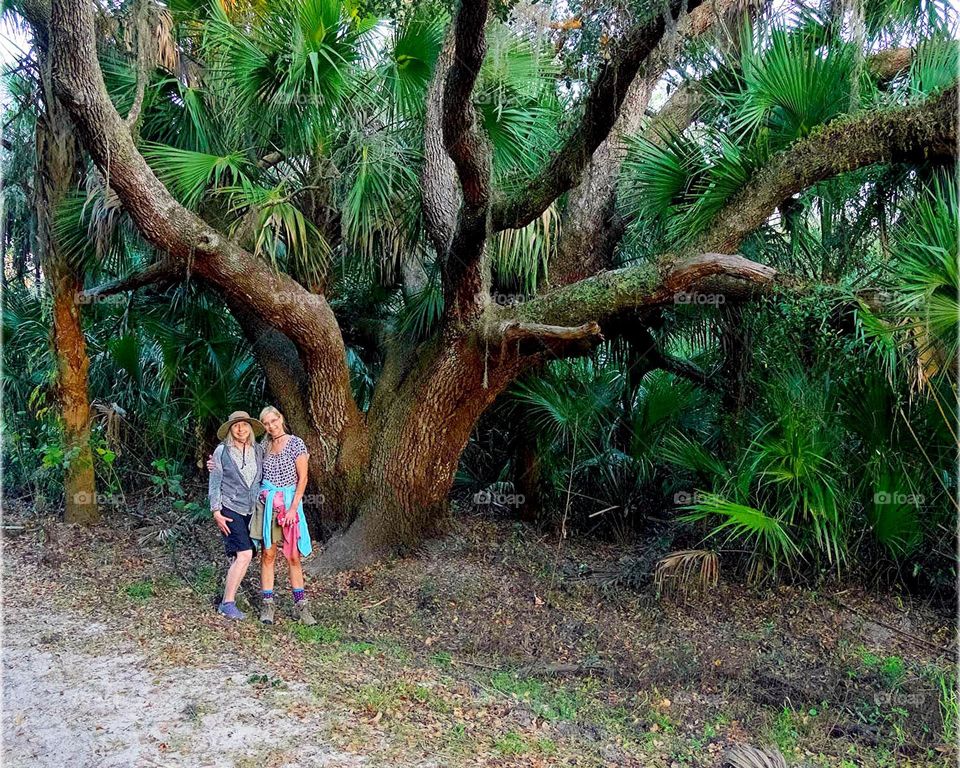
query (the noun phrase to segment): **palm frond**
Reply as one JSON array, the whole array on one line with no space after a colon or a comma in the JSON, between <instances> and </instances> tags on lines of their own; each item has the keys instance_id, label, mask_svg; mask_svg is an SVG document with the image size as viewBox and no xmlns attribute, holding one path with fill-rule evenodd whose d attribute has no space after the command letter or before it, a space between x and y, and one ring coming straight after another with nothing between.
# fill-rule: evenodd
<instances>
[{"instance_id":1,"label":"palm frond","mask_svg":"<svg viewBox=\"0 0 960 768\"><path fill-rule=\"evenodd\" d=\"M206 193L210 191L234 188L242 184L249 184L251 170L242 154L236 152L224 155L215 155L158 144L147 144L143 149L144 156L160 178L176 197L187 207L196 208Z\"/></svg>"},{"instance_id":2,"label":"palm frond","mask_svg":"<svg viewBox=\"0 0 960 768\"><path fill-rule=\"evenodd\" d=\"M717 494L707 493L700 495L700 501L685 507L689 512L680 519L688 521L711 520L718 517L720 521L707 534L708 540L723 536L724 544L734 540L746 543L749 548L769 559L774 572L780 564L789 565L802 553L793 539L788 526L780 519L754 507L730 501Z\"/></svg>"}]
</instances>

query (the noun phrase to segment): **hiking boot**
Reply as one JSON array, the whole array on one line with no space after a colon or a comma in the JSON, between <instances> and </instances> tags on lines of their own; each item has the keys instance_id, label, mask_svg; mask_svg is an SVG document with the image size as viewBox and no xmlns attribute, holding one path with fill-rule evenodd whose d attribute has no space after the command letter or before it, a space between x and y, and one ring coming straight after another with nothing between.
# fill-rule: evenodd
<instances>
[{"instance_id":1,"label":"hiking boot","mask_svg":"<svg viewBox=\"0 0 960 768\"><path fill-rule=\"evenodd\" d=\"M317 624L310 611L306 600L303 600L294 604L294 616L301 624L309 626Z\"/></svg>"},{"instance_id":2,"label":"hiking boot","mask_svg":"<svg viewBox=\"0 0 960 768\"><path fill-rule=\"evenodd\" d=\"M242 620L246 618L246 615L237 608L235 602L222 602L218 607L218 613L232 620Z\"/></svg>"},{"instance_id":3,"label":"hiking boot","mask_svg":"<svg viewBox=\"0 0 960 768\"><path fill-rule=\"evenodd\" d=\"M275 603L273 599L265 599L263 602L260 615L260 621L265 624L274 624L275 614Z\"/></svg>"}]
</instances>

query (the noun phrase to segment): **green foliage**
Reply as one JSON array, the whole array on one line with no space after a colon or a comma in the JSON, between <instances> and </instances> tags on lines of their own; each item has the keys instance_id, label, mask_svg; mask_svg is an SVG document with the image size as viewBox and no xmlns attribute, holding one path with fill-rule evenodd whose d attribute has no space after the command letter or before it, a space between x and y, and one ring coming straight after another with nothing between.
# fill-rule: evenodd
<instances>
[{"instance_id":1,"label":"green foliage","mask_svg":"<svg viewBox=\"0 0 960 768\"><path fill-rule=\"evenodd\" d=\"M136 581L129 584L124 587L124 593L133 600L142 601L148 600L154 596L154 589L151 581Z\"/></svg>"},{"instance_id":2,"label":"green foliage","mask_svg":"<svg viewBox=\"0 0 960 768\"><path fill-rule=\"evenodd\" d=\"M902 222L896 231L890 279L894 290L891 308L899 318L906 320L918 341L917 354L922 358L934 358L939 367L952 366L960 349L960 337L958 333L960 274L957 258L960 247L957 224L959 216L957 183L954 179L938 177L912 201L907 205Z\"/></svg>"},{"instance_id":3,"label":"green foliage","mask_svg":"<svg viewBox=\"0 0 960 768\"><path fill-rule=\"evenodd\" d=\"M549 721L566 720L575 720L579 703L575 695L563 689L554 689L533 678L526 678L510 672L498 672L491 677L491 687L495 690L516 698L526 703L541 717Z\"/></svg>"},{"instance_id":4,"label":"green foliage","mask_svg":"<svg viewBox=\"0 0 960 768\"><path fill-rule=\"evenodd\" d=\"M739 135L769 144L770 151L778 151L798 139L804 138L814 129L859 106L852 102L855 75L855 52L851 46L835 40L825 48L818 29L802 28L798 31L776 26L768 30L754 28L748 24L742 34L740 64L742 73L741 90L735 93L718 93L719 98L726 101L732 117L732 127ZM860 100L868 97L868 82L865 78L860 89Z\"/></svg>"},{"instance_id":5,"label":"green foliage","mask_svg":"<svg viewBox=\"0 0 960 768\"><path fill-rule=\"evenodd\" d=\"M818 563L839 571L849 562L851 546L867 531L888 557L903 561L919 555L924 536L933 534L938 506L946 501L943 493L931 495L929 474L923 482L925 460L901 441L915 438L897 417L899 390L878 373L863 373L864 366L877 365L851 339L823 337L823 329L816 331L817 349L806 351L807 359L818 360L815 369L803 371L792 342L826 307L793 307L780 327L754 353L762 367L760 378L749 384L754 395L748 419L730 425L732 432L719 446L733 461L727 461L678 433L667 440L664 456L704 489L687 508L693 511L686 519L713 521L707 536L720 539L721 546L743 545L754 558L758 576L766 565L798 572ZM950 461L945 442L939 454L928 450L926 460ZM761 312L756 321L769 330Z\"/></svg>"},{"instance_id":6,"label":"green foliage","mask_svg":"<svg viewBox=\"0 0 960 768\"><path fill-rule=\"evenodd\" d=\"M471 439L458 475L458 488L514 493L532 465L543 518L623 537L638 531L657 544L709 539L726 559L751 565L753 574L815 578L857 567L901 578L951 583L954 566L937 532L954 528L956 387L949 374L958 357L957 180L916 164L871 167L822 182L792 198L741 248L744 254L831 290L737 307L664 307L641 317L617 318L619 337L583 360L547 360L501 399ZM352 387L362 409L368 409L384 358L383 338L400 345L434 344L444 307L438 264L424 234L421 194L426 99L449 20L449 3L359 4L335 0L294 0L252 5L179 0L171 5L181 68L150 72L137 136L149 164L178 199L272 265L314 290L322 285L344 331ZM683 50L668 76L697 78L706 101L692 127L659 136L629 137L617 203L630 231L614 258L625 263L688 247L773 156L847 114L908 104L955 82L958 51L951 10L940 0L872 0L859 8L767 9L742 30L738 46L705 39ZM180 289L154 287L84 306L98 480L119 498L150 499L176 518L158 534L170 540L204 512L197 468L223 413L264 403L264 383L245 336L222 304L192 282ZM605 12L586 13L582 30L545 43L500 7L487 28L488 51L473 94L480 127L491 147L496 193L509 195L541 170L578 118L587 82L607 59ZM72 459L55 416L49 301L28 274L17 274L3 297L4 463L8 485L38 503L57 502L61 475ZM55 214L56 239L89 285L127 275L156 260L100 174L90 171ZM543 287L567 205L563 197L524 229L498 233L486 244L495 303L519 303ZM4 81L14 105L5 115L4 179L34 176L37 84L27 66ZM38 227L26 184L4 188L5 209L12 221L4 257L23 265ZM107 88L122 113L133 103L138 73L120 36L100 46ZM891 45L915 47L911 70L884 84L870 74L869 52ZM574 708L530 688L551 717L573 717ZM420 290L402 278L422 268L428 277ZM328 643L321 628L300 639Z\"/></svg>"},{"instance_id":7,"label":"green foliage","mask_svg":"<svg viewBox=\"0 0 960 768\"><path fill-rule=\"evenodd\" d=\"M958 737L958 727L960 727L960 694L955 676L951 674L944 674L940 673L936 677L938 696L942 725L941 736L944 744L955 744Z\"/></svg>"},{"instance_id":8,"label":"green foliage","mask_svg":"<svg viewBox=\"0 0 960 768\"><path fill-rule=\"evenodd\" d=\"M235 187L241 184L250 182L245 159L241 153L233 153L221 156L156 144L147 144L143 149L144 156L164 183L183 204L195 209L206 192Z\"/></svg>"},{"instance_id":9,"label":"green foliage","mask_svg":"<svg viewBox=\"0 0 960 768\"><path fill-rule=\"evenodd\" d=\"M919 43L910 68L908 86L911 94L918 96L927 96L945 89L957 81L957 74L960 69L960 43L945 34L938 34Z\"/></svg>"},{"instance_id":10,"label":"green foliage","mask_svg":"<svg viewBox=\"0 0 960 768\"><path fill-rule=\"evenodd\" d=\"M344 4L337 0L282 0L261 6L252 26L230 17L224 6L214 2L204 30L204 50L211 63L212 83L227 109L236 110L256 123L257 129L275 131L288 143L305 147L322 135L336 108L349 92L353 63L359 58L364 36L368 33L372 20L350 18Z\"/></svg>"},{"instance_id":11,"label":"green foliage","mask_svg":"<svg viewBox=\"0 0 960 768\"><path fill-rule=\"evenodd\" d=\"M399 115L419 116L425 109L425 96L443 41L444 29L449 20L437 8L424 5L422 10L396 22L380 74L383 80L384 88Z\"/></svg>"},{"instance_id":12,"label":"green foliage","mask_svg":"<svg viewBox=\"0 0 960 768\"><path fill-rule=\"evenodd\" d=\"M327 627L318 625L308 626L298 624L293 627L293 633L297 639L303 642L319 644L327 644L339 642L342 636L342 632L340 628L336 627Z\"/></svg>"},{"instance_id":13,"label":"green foliage","mask_svg":"<svg viewBox=\"0 0 960 768\"><path fill-rule=\"evenodd\" d=\"M750 550L769 560L775 573L780 564L791 565L800 553L788 529L788 523L776 515L769 515L758 509L730 501L714 494L703 494L703 500L686 507L692 511L681 520L696 521L717 517L721 521L709 531L708 538L717 538L725 535L722 545L734 540L745 543Z\"/></svg>"},{"instance_id":14,"label":"green foliage","mask_svg":"<svg viewBox=\"0 0 960 768\"><path fill-rule=\"evenodd\" d=\"M369 277L380 263L400 263L416 252L420 236L418 211L407 202L419 198L420 181L417 173L418 153L401 141L399 136L386 133L380 133L367 137L357 137L342 159L343 175L340 184L343 190L343 233L353 252L353 257L359 260Z\"/></svg>"},{"instance_id":15,"label":"green foliage","mask_svg":"<svg viewBox=\"0 0 960 768\"><path fill-rule=\"evenodd\" d=\"M403 305L397 321L397 325L399 332L412 341L421 341L427 338L438 325L443 313L444 305L444 299L438 271L434 269L428 273L428 279L423 288L409 296L404 296Z\"/></svg>"}]
</instances>

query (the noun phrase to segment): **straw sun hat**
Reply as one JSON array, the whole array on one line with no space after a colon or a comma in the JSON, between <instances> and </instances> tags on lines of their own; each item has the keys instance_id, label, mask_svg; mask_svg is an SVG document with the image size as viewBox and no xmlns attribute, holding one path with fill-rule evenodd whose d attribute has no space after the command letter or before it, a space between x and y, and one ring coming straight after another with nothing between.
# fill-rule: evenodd
<instances>
[{"instance_id":1,"label":"straw sun hat","mask_svg":"<svg viewBox=\"0 0 960 768\"><path fill-rule=\"evenodd\" d=\"M241 421L246 421L251 427L256 438L260 437L265 430L264 425L257 419L253 418L245 411L235 411L230 414L227 421L220 425L217 431L217 435L220 440L223 440L234 423Z\"/></svg>"}]
</instances>

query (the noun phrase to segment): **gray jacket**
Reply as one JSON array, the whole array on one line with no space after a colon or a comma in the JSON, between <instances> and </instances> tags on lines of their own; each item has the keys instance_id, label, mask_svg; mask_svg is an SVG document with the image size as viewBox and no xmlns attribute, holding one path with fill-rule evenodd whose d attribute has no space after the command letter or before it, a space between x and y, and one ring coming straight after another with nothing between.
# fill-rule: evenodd
<instances>
[{"instance_id":1,"label":"gray jacket","mask_svg":"<svg viewBox=\"0 0 960 768\"><path fill-rule=\"evenodd\" d=\"M264 450L260 444L254 444L253 457L256 462L257 472L253 483L248 487L226 446L222 443L214 450L213 457L214 468L209 477L208 488L210 507L212 511L227 508L242 514L251 514L255 508L262 478Z\"/></svg>"}]
</instances>

